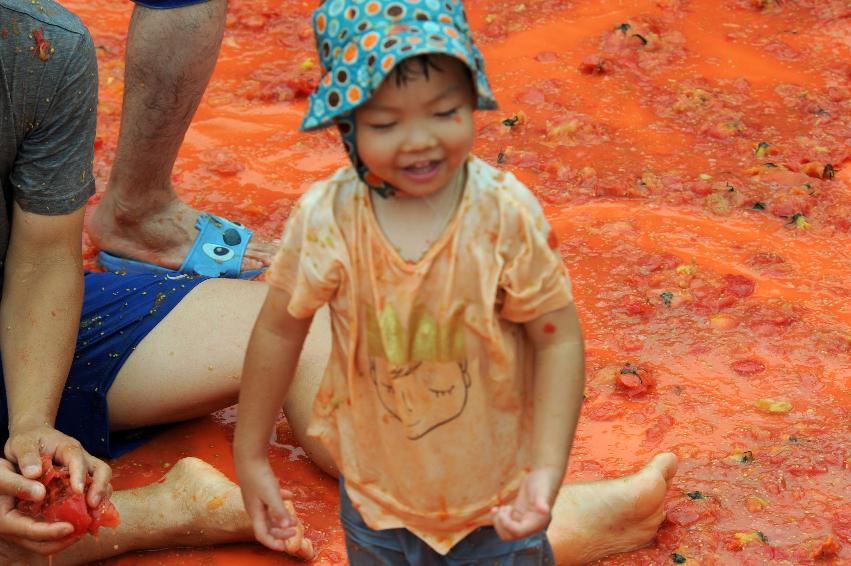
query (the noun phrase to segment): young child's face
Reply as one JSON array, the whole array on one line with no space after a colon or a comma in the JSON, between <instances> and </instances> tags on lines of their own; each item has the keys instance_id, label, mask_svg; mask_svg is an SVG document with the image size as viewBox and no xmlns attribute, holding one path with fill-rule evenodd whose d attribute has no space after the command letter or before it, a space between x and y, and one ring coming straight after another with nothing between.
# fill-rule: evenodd
<instances>
[{"instance_id":1,"label":"young child's face","mask_svg":"<svg viewBox=\"0 0 851 566\"><path fill-rule=\"evenodd\" d=\"M355 111L356 139L359 156L370 171L400 191L404 196L421 197L436 193L449 184L471 150L475 133L473 121L474 99L469 74L461 61L447 56L434 56L432 60L439 69L430 68L427 79L416 63L409 66L412 71L405 82L398 84L392 72L369 100Z\"/></svg>"}]
</instances>

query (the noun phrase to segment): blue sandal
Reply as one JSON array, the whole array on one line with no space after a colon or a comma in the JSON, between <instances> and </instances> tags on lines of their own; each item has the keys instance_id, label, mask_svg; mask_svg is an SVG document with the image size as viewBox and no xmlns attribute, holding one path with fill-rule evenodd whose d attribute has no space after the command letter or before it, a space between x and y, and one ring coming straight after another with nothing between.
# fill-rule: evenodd
<instances>
[{"instance_id":1,"label":"blue sandal","mask_svg":"<svg viewBox=\"0 0 851 566\"><path fill-rule=\"evenodd\" d=\"M140 273L187 274L214 277L252 279L264 272L265 268L245 271L241 271L242 260L253 232L240 224L208 213L204 213L199 216L195 226L199 232L181 267L175 271L152 263L124 258L101 251L98 255L98 262L105 270L122 273Z\"/></svg>"}]
</instances>

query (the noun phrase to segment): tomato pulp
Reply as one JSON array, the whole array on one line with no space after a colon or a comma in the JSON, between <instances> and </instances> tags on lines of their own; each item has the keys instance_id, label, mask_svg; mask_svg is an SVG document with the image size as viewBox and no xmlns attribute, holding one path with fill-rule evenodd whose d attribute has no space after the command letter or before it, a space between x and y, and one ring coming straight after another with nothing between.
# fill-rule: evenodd
<instances>
[{"instance_id":1,"label":"tomato pulp","mask_svg":"<svg viewBox=\"0 0 851 566\"><path fill-rule=\"evenodd\" d=\"M42 476L38 479L46 488L46 497L40 501L18 500L17 509L25 514L44 521L70 523L74 529L69 538L79 538L88 532L97 537L99 527L116 528L120 522L118 512L109 500L103 501L97 508L88 508L84 494L76 493L71 487L69 469L65 466L54 466L50 457L42 454ZM90 485L92 480L91 476L86 476L86 488Z\"/></svg>"}]
</instances>

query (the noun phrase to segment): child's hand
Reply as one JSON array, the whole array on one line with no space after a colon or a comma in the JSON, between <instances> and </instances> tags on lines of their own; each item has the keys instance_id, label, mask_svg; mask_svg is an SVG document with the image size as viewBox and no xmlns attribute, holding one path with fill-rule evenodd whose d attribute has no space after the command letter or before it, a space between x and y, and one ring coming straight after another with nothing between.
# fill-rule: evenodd
<instances>
[{"instance_id":1,"label":"child's hand","mask_svg":"<svg viewBox=\"0 0 851 566\"><path fill-rule=\"evenodd\" d=\"M243 472L240 476L242 493L247 513L251 519L255 536L258 541L272 550L283 551L306 558L312 558L313 550L310 541L303 537L303 529L296 517L292 503L293 493L279 488L277 480L267 461L241 466Z\"/></svg>"},{"instance_id":2,"label":"child's hand","mask_svg":"<svg viewBox=\"0 0 851 566\"><path fill-rule=\"evenodd\" d=\"M549 471L537 470L527 475L522 482L517 496L511 504L492 508L491 513L493 522L496 532L502 540L514 540L524 538L546 529L551 519L552 504L560 484Z\"/></svg>"}]
</instances>

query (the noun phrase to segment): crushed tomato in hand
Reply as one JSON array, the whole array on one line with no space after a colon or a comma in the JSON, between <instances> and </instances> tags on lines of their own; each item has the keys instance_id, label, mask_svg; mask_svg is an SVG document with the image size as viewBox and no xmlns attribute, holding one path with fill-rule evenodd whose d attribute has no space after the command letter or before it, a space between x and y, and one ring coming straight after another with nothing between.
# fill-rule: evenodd
<instances>
[{"instance_id":1,"label":"crushed tomato in hand","mask_svg":"<svg viewBox=\"0 0 851 566\"><path fill-rule=\"evenodd\" d=\"M56 467L49 456L42 455L42 475L39 481L46 487L46 497L41 501L18 500L17 510L31 517L49 522L69 522L75 530L67 537L72 540L81 537L88 532L97 537L99 527L117 528L120 521L118 512L109 500L105 500L96 508L89 508L85 499L85 495L76 493L71 487L69 469L65 466ZM91 475L86 475L86 488L93 482Z\"/></svg>"}]
</instances>

